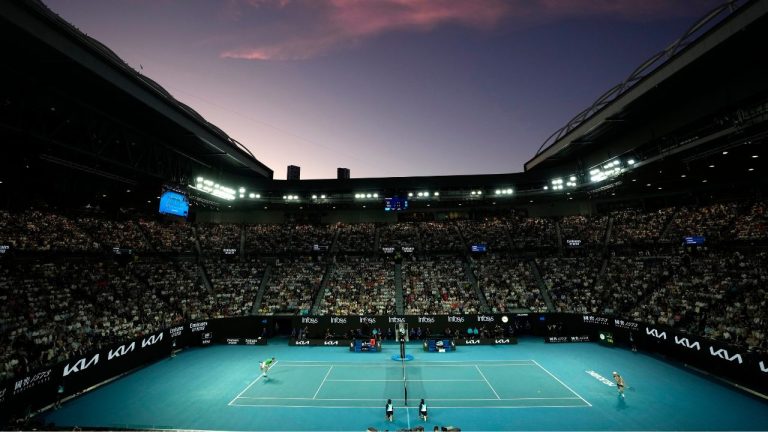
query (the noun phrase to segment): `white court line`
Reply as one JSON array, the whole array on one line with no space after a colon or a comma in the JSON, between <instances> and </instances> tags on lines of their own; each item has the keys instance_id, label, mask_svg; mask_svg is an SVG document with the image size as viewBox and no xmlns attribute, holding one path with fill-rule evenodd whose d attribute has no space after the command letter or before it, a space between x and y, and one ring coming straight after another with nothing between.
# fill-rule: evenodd
<instances>
[{"instance_id":1,"label":"white court line","mask_svg":"<svg viewBox=\"0 0 768 432\"><path fill-rule=\"evenodd\" d=\"M332 379L326 381L330 382L391 382L402 382L402 379ZM411 381L415 382L481 382L484 380L474 379L409 379L406 381L411 382Z\"/></svg>"},{"instance_id":2,"label":"white court line","mask_svg":"<svg viewBox=\"0 0 768 432\"><path fill-rule=\"evenodd\" d=\"M356 369L367 369L371 368L378 369L401 369L402 365L383 365L361 364L341 364L329 362L324 364L286 364L286 366L293 367L327 367L331 365L338 367L352 367ZM427 368L431 367L435 368L442 367L448 368L452 367L456 368L461 367L466 367L473 368L476 364L431 364L434 362L427 362L412 364L406 367L412 367ZM483 364L484 367L500 367L523 366L537 366L530 362L529 364Z\"/></svg>"},{"instance_id":3,"label":"white court line","mask_svg":"<svg viewBox=\"0 0 768 432\"><path fill-rule=\"evenodd\" d=\"M501 399L500 397L493 387L484 375L477 365L475 365L476 368L495 395L496 395L497 399Z\"/></svg>"},{"instance_id":4,"label":"white court line","mask_svg":"<svg viewBox=\"0 0 768 432\"><path fill-rule=\"evenodd\" d=\"M533 362L548 374L551 376L570 391L577 396L583 401L590 407L592 407L592 405L572 389L558 378L534 360L532 360Z\"/></svg>"},{"instance_id":5,"label":"white court line","mask_svg":"<svg viewBox=\"0 0 768 432\"><path fill-rule=\"evenodd\" d=\"M324 363L326 364L297 364L287 364L287 366L294 367L328 367L329 365L329 363Z\"/></svg>"},{"instance_id":6,"label":"white court line","mask_svg":"<svg viewBox=\"0 0 768 432\"><path fill-rule=\"evenodd\" d=\"M563 406L555 405L533 406L515 406L499 407L479 406L475 407L457 406L438 406L430 405L431 408L440 409L470 409L474 410L479 409L517 409L540 408L588 408L584 405L571 405ZM252 407L288 408L305 408L328 409L367 409L371 410L380 408L377 406L366 407L354 406L338 406L328 407L305 405L278 405L244 404L237 404L231 406ZM410 408L406 406L395 406L395 408Z\"/></svg>"},{"instance_id":7,"label":"white court line","mask_svg":"<svg viewBox=\"0 0 768 432\"><path fill-rule=\"evenodd\" d=\"M369 400L380 401L381 398L370 399L366 398L354 398L350 399L340 398L324 398L320 399L297 397L293 398L285 397L255 396L243 396L238 399L274 400L297 400L338 401L363 400ZM504 400L504 401L519 400L575 400L580 398L574 397L564 397L560 398L513 398L503 399L481 398L471 398L449 399L439 399L429 398L430 401L473 401L479 400L486 401L493 401ZM406 399L391 399L396 401L400 400L404 401ZM282 405L274 405L278 407Z\"/></svg>"},{"instance_id":8,"label":"white court line","mask_svg":"<svg viewBox=\"0 0 768 432\"><path fill-rule=\"evenodd\" d=\"M332 365L331 365L323 380L315 393L312 399L315 399L320 390L326 381L334 366Z\"/></svg>"},{"instance_id":9,"label":"white court line","mask_svg":"<svg viewBox=\"0 0 768 432\"><path fill-rule=\"evenodd\" d=\"M470 360L465 361L461 360L441 360L429 361L425 363L466 363L489 362L494 362L498 363L505 362L536 362L532 360L508 359L510 360L476 360L468 361Z\"/></svg>"},{"instance_id":10,"label":"white court line","mask_svg":"<svg viewBox=\"0 0 768 432\"><path fill-rule=\"evenodd\" d=\"M410 423L410 414L409 416L410 409L407 407L405 407L407 416L407 422L408 430L412 429L411 428Z\"/></svg>"},{"instance_id":11,"label":"white court line","mask_svg":"<svg viewBox=\"0 0 768 432\"><path fill-rule=\"evenodd\" d=\"M463 363L492 362L500 363L507 362L524 362L535 363L535 360L528 360L510 359L508 360L474 360L470 361L458 360L445 360L425 361L425 363ZM325 363L344 364L355 365L359 365L363 362L333 362L311 361L287 360L282 360L284 364L301 363L318 363L316 364ZM386 361L392 361L387 359Z\"/></svg>"},{"instance_id":12,"label":"white court line","mask_svg":"<svg viewBox=\"0 0 768 432\"><path fill-rule=\"evenodd\" d=\"M254 380L244 389L234 398L227 404L231 406L233 402L237 399L263 376L263 372L260 371L260 375ZM276 360L273 365L270 369L280 361Z\"/></svg>"},{"instance_id":13,"label":"white court line","mask_svg":"<svg viewBox=\"0 0 768 432\"><path fill-rule=\"evenodd\" d=\"M499 367L518 366L536 366L536 364L530 363L528 364L483 364L484 367Z\"/></svg>"}]
</instances>

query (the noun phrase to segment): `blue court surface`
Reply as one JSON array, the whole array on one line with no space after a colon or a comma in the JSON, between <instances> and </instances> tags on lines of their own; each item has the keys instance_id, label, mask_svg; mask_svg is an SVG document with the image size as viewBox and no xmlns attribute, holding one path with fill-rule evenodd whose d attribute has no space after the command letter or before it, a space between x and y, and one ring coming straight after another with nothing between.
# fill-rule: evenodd
<instances>
[{"instance_id":1,"label":"blue court surface","mask_svg":"<svg viewBox=\"0 0 768 432\"><path fill-rule=\"evenodd\" d=\"M462 347L451 353L424 353L416 343L408 346L415 359L404 364L390 358L400 350L396 344L385 344L381 353L352 353L339 347L289 347L283 339L268 346L216 346L186 350L173 359L162 360L72 400L56 411L48 412L44 420L60 426L159 429L232 430L347 430L362 431L371 426L381 430L396 430L420 425L430 432L435 425L460 427L465 430L768 430L768 402L675 365L641 353L589 343L548 345L538 339L522 338L519 345ZM629 387L623 399L610 381L612 370L620 371ZM278 359L265 380L260 374L259 361L272 356ZM383 408L388 398L393 400L395 411L393 423L386 421ZM421 397L426 400L430 416L425 423L416 412Z\"/></svg>"}]
</instances>

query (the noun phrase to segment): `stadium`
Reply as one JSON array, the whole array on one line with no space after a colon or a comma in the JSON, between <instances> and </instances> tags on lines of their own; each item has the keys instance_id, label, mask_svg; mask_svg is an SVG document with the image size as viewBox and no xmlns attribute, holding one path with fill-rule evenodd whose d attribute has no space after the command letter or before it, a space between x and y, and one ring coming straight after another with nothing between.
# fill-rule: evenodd
<instances>
[{"instance_id":1,"label":"stadium","mask_svg":"<svg viewBox=\"0 0 768 432\"><path fill-rule=\"evenodd\" d=\"M0 419L4 430L499 430L768 430L768 203L765 198L768 127L768 1L727 1L691 25L690 29L554 132L519 172L506 174L281 180L245 146L36 0L0 2L0 30L7 49L0 103L0 335ZM427 420L419 416L421 400L430 408ZM383 411L390 399L394 415L389 420Z\"/></svg>"}]
</instances>

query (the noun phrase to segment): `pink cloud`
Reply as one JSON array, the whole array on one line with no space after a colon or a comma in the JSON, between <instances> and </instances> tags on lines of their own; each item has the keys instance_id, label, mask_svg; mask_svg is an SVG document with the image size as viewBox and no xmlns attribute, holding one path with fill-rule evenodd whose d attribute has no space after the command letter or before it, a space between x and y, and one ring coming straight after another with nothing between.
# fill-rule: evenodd
<instances>
[{"instance_id":1,"label":"pink cloud","mask_svg":"<svg viewBox=\"0 0 768 432\"><path fill-rule=\"evenodd\" d=\"M221 56L227 58L239 58L257 60L299 60L315 57L341 47L354 45L362 41L384 33L401 30L410 31L429 31L440 25L451 23L478 28L492 28L508 13L505 0L485 0L472 2L460 0L300 0L291 2L284 0L248 0L247 5L251 7L312 8L317 13L313 23L292 29L295 35L273 43L262 44L224 51Z\"/></svg>"},{"instance_id":2,"label":"pink cloud","mask_svg":"<svg viewBox=\"0 0 768 432\"><path fill-rule=\"evenodd\" d=\"M277 24L271 37L276 40L251 43L222 52L220 57L256 60L302 60L317 57L338 49L357 45L382 34L397 31L430 31L440 26L450 24L485 30L494 29L511 16L537 22L573 16L608 15L634 19L642 19L682 14L686 11L685 5L694 0L523 0L239 0L230 0L226 15L240 21L248 8L252 12L269 8L280 11L281 22Z\"/></svg>"},{"instance_id":3,"label":"pink cloud","mask_svg":"<svg viewBox=\"0 0 768 432\"><path fill-rule=\"evenodd\" d=\"M541 15L566 16L611 15L626 19L641 19L690 15L691 6L702 0L608 0L537 0Z\"/></svg>"}]
</instances>

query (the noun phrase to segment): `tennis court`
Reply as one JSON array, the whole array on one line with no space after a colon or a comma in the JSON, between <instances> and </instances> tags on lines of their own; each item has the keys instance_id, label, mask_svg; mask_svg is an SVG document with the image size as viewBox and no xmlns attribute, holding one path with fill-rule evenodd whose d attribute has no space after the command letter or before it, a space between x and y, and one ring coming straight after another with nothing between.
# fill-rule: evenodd
<instances>
[{"instance_id":1,"label":"tennis court","mask_svg":"<svg viewBox=\"0 0 768 432\"><path fill-rule=\"evenodd\" d=\"M421 361L407 362L404 368L399 362L382 360L364 364L348 362L278 361L269 374L268 381L258 377L228 404L238 406L251 406L379 408L385 398L391 398L396 407L406 407L405 392L407 388L410 407L416 406L421 398L430 402L431 408L467 408L586 407L591 405L559 379L533 360L447 361Z\"/></svg>"},{"instance_id":2,"label":"tennis court","mask_svg":"<svg viewBox=\"0 0 768 432\"><path fill-rule=\"evenodd\" d=\"M286 341L273 341L267 346L214 346L186 350L173 359L164 359L65 403L61 409L46 413L45 420L61 427L90 427L140 429L313 431L348 430L360 431L370 427L391 431L419 425L430 431L435 425L454 425L466 430L583 430L600 431L627 430L768 430L768 402L659 358L620 348L610 348L591 343L573 344L546 344L537 338L522 338L519 345L462 347L450 353L425 353L419 344L409 345L408 350L416 359L406 362L404 384L402 362L390 359L399 352L398 344L386 344L381 353L353 353L338 347L289 347ZM618 397L616 387L610 385L611 370L620 370L629 387L625 399ZM260 377L259 362L274 355L277 359L266 380ZM427 423L418 418L417 407L421 397L427 401L430 416ZM394 399L394 422L385 421L384 406L388 398ZM408 406L403 398L406 385L408 390Z\"/></svg>"}]
</instances>

